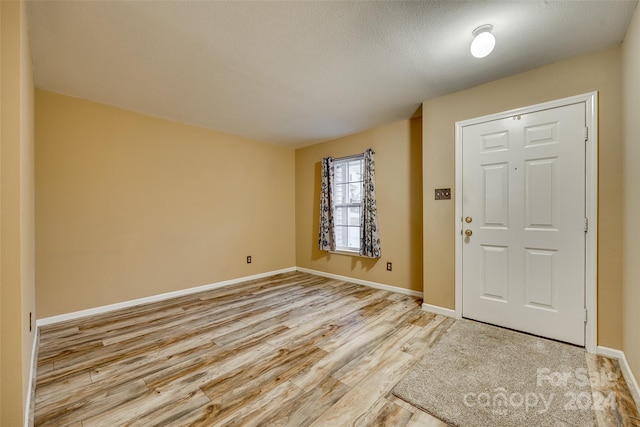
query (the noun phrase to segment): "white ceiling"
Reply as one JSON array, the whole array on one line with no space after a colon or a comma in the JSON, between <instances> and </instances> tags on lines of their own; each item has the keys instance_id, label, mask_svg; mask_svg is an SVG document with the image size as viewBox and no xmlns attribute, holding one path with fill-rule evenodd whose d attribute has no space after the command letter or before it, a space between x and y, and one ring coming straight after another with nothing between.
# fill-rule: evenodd
<instances>
[{"instance_id":1,"label":"white ceiling","mask_svg":"<svg viewBox=\"0 0 640 427\"><path fill-rule=\"evenodd\" d=\"M423 101L576 55L618 45L623 39L637 1L351 1L331 2L309 1L208 2L184 1L34 1L27 4L36 87L268 142L296 147L334 138L411 117ZM468 53L474 27L492 23L497 41L495 51L485 59L475 59Z\"/></svg>"}]
</instances>

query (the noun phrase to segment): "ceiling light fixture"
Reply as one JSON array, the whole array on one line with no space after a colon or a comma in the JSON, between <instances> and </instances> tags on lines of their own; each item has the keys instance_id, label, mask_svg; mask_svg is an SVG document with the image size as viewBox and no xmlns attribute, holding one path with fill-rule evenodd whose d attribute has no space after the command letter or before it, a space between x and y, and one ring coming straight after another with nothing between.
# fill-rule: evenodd
<instances>
[{"instance_id":1,"label":"ceiling light fixture","mask_svg":"<svg viewBox=\"0 0 640 427\"><path fill-rule=\"evenodd\" d=\"M490 54L493 50L495 46L495 36L491 33L493 26L489 24L483 25L475 29L472 33L474 38L471 44L470 49L472 55L477 58L483 58Z\"/></svg>"}]
</instances>

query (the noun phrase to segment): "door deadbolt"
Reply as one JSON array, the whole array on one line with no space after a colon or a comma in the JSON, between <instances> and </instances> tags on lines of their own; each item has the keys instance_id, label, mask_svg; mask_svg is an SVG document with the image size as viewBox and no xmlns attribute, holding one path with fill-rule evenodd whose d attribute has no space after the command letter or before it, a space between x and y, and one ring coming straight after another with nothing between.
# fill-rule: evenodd
<instances>
[{"instance_id":1,"label":"door deadbolt","mask_svg":"<svg viewBox=\"0 0 640 427\"><path fill-rule=\"evenodd\" d=\"M465 222L467 223L471 223L472 222L472 218L468 216L465 218Z\"/></svg>"},{"instance_id":2,"label":"door deadbolt","mask_svg":"<svg viewBox=\"0 0 640 427\"><path fill-rule=\"evenodd\" d=\"M465 235L465 236L469 237L473 234L472 230L468 229L467 230L466 229L464 233Z\"/></svg>"}]
</instances>

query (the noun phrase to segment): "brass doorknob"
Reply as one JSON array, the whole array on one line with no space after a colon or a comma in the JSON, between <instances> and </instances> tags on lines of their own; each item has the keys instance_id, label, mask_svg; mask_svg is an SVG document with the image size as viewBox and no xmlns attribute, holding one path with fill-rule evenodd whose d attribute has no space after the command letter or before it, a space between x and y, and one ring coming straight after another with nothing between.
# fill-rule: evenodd
<instances>
[{"instance_id":1,"label":"brass doorknob","mask_svg":"<svg viewBox=\"0 0 640 427\"><path fill-rule=\"evenodd\" d=\"M464 234L468 237L472 235L472 233L473 235L472 230L468 229L466 230L465 230Z\"/></svg>"},{"instance_id":2,"label":"brass doorknob","mask_svg":"<svg viewBox=\"0 0 640 427\"><path fill-rule=\"evenodd\" d=\"M472 222L472 218L468 216L465 218L465 222L467 223L471 223Z\"/></svg>"}]
</instances>

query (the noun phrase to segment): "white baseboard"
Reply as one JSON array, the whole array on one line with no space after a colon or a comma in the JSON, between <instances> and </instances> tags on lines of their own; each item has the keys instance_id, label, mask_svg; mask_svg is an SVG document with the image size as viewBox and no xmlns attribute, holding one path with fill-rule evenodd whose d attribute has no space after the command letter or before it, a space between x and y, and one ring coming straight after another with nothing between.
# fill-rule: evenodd
<instances>
[{"instance_id":1,"label":"white baseboard","mask_svg":"<svg viewBox=\"0 0 640 427\"><path fill-rule=\"evenodd\" d=\"M24 426L27 427L32 427L34 423L35 395L35 385L37 370L37 356L38 352L40 335L39 332L39 328L36 327L32 348L29 370L29 374L27 394L27 398L25 403Z\"/></svg>"},{"instance_id":2,"label":"white baseboard","mask_svg":"<svg viewBox=\"0 0 640 427\"><path fill-rule=\"evenodd\" d=\"M124 308L127 308L191 294L215 289L239 283L263 278L283 273L296 271L296 267L292 267L258 274L195 287L160 294L122 302L79 311L38 319L36 323L37 327L53 324L65 321L93 315L105 313Z\"/></svg>"},{"instance_id":3,"label":"white baseboard","mask_svg":"<svg viewBox=\"0 0 640 427\"><path fill-rule=\"evenodd\" d=\"M354 283L374 288L402 294L420 298L424 297L422 292L421 292L398 287L349 277L300 267L296 267L297 271L338 280Z\"/></svg>"},{"instance_id":4,"label":"white baseboard","mask_svg":"<svg viewBox=\"0 0 640 427\"><path fill-rule=\"evenodd\" d=\"M380 289L403 294L419 298L423 296L422 292L410 290L384 284L348 277L320 271L298 267L291 267L283 269L229 280L186 289L141 298L79 311L38 319L36 323L37 327L48 325L98 314L102 314L124 308L127 308L191 294L215 289L247 281L254 280L278 274L289 272L298 271L329 278L351 282L374 288Z\"/></svg>"},{"instance_id":5,"label":"white baseboard","mask_svg":"<svg viewBox=\"0 0 640 427\"><path fill-rule=\"evenodd\" d=\"M602 346L597 346L597 354L618 360L620 365L621 370L636 404L636 407L640 409L640 389L627 361L626 357L623 351Z\"/></svg>"},{"instance_id":6,"label":"white baseboard","mask_svg":"<svg viewBox=\"0 0 640 427\"><path fill-rule=\"evenodd\" d=\"M596 354L615 359L620 360L624 359L625 358L624 353L620 350L607 347L603 346L598 346L597 349Z\"/></svg>"},{"instance_id":7,"label":"white baseboard","mask_svg":"<svg viewBox=\"0 0 640 427\"><path fill-rule=\"evenodd\" d=\"M455 310L450 309L425 303L423 303L422 306L422 310L442 315L449 317L456 318L456 314Z\"/></svg>"}]
</instances>

